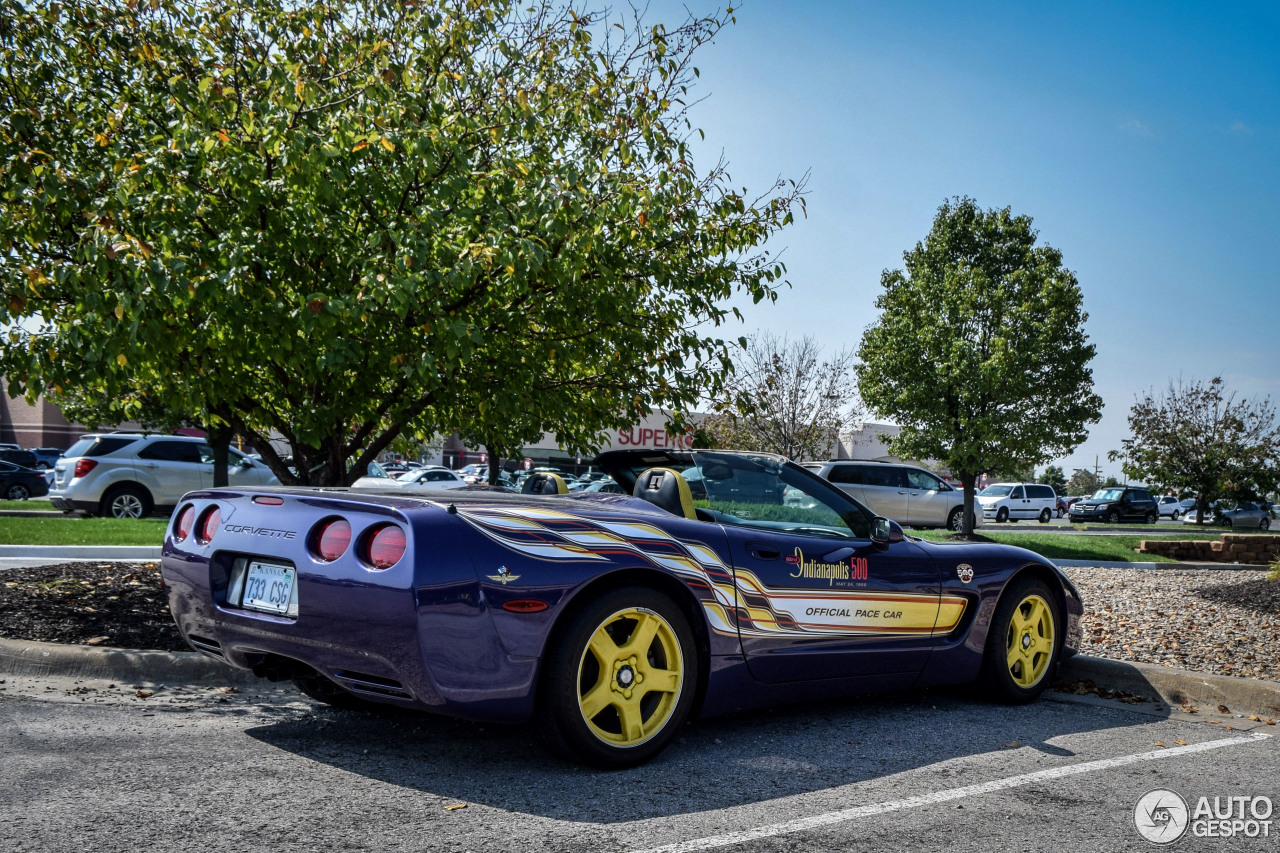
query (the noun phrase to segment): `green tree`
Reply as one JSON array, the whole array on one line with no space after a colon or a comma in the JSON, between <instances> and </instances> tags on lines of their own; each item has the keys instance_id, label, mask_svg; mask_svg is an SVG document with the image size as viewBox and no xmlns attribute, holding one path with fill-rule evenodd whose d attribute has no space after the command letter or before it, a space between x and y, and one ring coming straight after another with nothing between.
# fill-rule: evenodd
<instances>
[{"instance_id":1,"label":"green tree","mask_svg":"<svg viewBox=\"0 0 1280 853\"><path fill-rule=\"evenodd\" d=\"M699 424L713 446L776 453L793 460L824 458L830 454L842 427L857 419L861 414L857 407L853 352L841 349L828 359L819 344L809 335L794 341L765 331L752 336L737 353L734 373L725 386L729 396L716 413Z\"/></svg>"},{"instance_id":2,"label":"green tree","mask_svg":"<svg viewBox=\"0 0 1280 853\"><path fill-rule=\"evenodd\" d=\"M1044 472L1037 478L1036 482L1049 485L1054 489L1055 493L1060 495L1065 494L1067 482L1063 469L1058 466L1047 466Z\"/></svg>"},{"instance_id":3,"label":"green tree","mask_svg":"<svg viewBox=\"0 0 1280 853\"><path fill-rule=\"evenodd\" d=\"M1280 423L1270 397L1259 399L1237 398L1236 393L1227 391L1223 379L1216 377L1209 381L1172 382L1162 395L1151 391L1136 399L1127 418L1133 439L1126 441L1123 455L1137 475L1181 492L1192 492L1196 496L1199 523L1203 523L1209 505L1221 498L1242 501L1263 499L1280 484Z\"/></svg>"},{"instance_id":4,"label":"green tree","mask_svg":"<svg viewBox=\"0 0 1280 853\"><path fill-rule=\"evenodd\" d=\"M399 434L428 435L527 417L584 444L661 406L678 413L720 390L731 365L728 344L716 335L734 293L772 301L785 271L761 246L803 207L802 185L781 181L753 201L732 185L723 161L700 172L687 147L694 54L732 20L728 14L687 20L670 28L538 0L439 0L435 2L243 0L229 5L201 0L73 0L45 5L0 0L0 245L0 322L14 329L0 360L13 392L78 395L95 421L181 417L218 434L240 433L284 482L341 483L357 476ZM277 435L291 446L292 471L270 443Z\"/></svg>"},{"instance_id":5,"label":"green tree","mask_svg":"<svg viewBox=\"0 0 1280 853\"><path fill-rule=\"evenodd\" d=\"M888 444L902 458L936 458L956 472L964 488L964 536L972 534L974 483L980 472L1010 470L1066 455L1086 438L1085 425L1099 420L1102 400L1093 392L1090 363L1095 351L1085 335L1081 293L1075 276L1062 266L1061 252L1049 246L1038 246L1030 217L1013 215L1009 209L982 211L972 199L960 198L942 204L926 239L904 254L905 270L884 271L877 303L882 315L862 336L858 380L861 397L871 410L898 423L903 431Z\"/></svg>"},{"instance_id":6,"label":"green tree","mask_svg":"<svg viewBox=\"0 0 1280 853\"><path fill-rule=\"evenodd\" d=\"M1092 470L1078 468L1073 471L1072 478L1065 484L1069 494L1090 496L1102 486L1102 479Z\"/></svg>"}]
</instances>

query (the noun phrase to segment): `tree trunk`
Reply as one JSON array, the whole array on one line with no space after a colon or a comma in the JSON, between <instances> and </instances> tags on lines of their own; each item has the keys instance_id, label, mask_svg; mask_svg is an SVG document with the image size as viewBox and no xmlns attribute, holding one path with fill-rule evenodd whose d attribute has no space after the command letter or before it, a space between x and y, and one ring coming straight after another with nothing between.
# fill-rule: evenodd
<instances>
[{"instance_id":1,"label":"tree trunk","mask_svg":"<svg viewBox=\"0 0 1280 853\"><path fill-rule=\"evenodd\" d=\"M975 524L974 506L976 474L961 472L960 477L964 495L963 501L964 507L961 531L962 536L967 539L972 537Z\"/></svg>"},{"instance_id":2,"label":"tree trunk","mask_svg":"<svg viewBox=\"0 0 1280 853\"><path fill-rule=\"evenodd\" d=\"M494 445L487 443L484 446L488 459L488 476L487 481L489 485L494 486L499 485L499 475L500 469L498 453Z\"/></svg>"},{"instance_id":3,"label":"tree trunk","mask_svg":"<svg viewBox=\"0 0 1280 853\"><path fill-rule=\"evenodd\" d=\"M207 438L213 451L213 487L228 487L229 446L232 435L231 428L225 427L211 428L207 430Z\"/></svg>"}]
</instances>

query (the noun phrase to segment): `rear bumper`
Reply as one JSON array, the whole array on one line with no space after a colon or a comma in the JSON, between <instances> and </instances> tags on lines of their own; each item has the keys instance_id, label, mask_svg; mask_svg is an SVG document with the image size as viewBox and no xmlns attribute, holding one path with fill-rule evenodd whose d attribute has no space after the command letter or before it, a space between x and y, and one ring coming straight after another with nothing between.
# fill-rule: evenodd
<instances>
[{"instance_id":1,"label":"rear bumper","mask_svg":"<svg viewBox=\"0 0 1280 853\"><path fill-rule=\"evenodd\" d=\"M208 557L179 550L167 539L161 562L168 600L180 633L193 648L240 668L280 680L316 671L363 699L483 721L522 722L531 717L538 658L514 656L505 652L477 590L440 597L435 589L429 602L420 602L411 560L379 575L375 584L334 564L325 567L297 564L298 616L293 618L245 610L226 600L235 561L256 556L218 551Z\"/></svg>"},{"instance_id":2,"label":"rear bumper","mask_svg":"<svg viewBox=\"0 0 1280 853\"><path fill-rule=\"evenodd\" d=\"M60 495L54 495L51 491L49 499L54 508L65 511L74 511L93 512L97 510L98 506L96 503L89 501L75 500L69 499Z\"/></svg>"}]
</instances>

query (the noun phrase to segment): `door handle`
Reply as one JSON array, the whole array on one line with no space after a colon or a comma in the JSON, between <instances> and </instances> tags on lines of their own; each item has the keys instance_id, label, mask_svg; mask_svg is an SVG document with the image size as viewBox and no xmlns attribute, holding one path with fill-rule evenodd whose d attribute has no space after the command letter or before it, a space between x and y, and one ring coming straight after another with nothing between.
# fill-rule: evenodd
<instances>
[{"instance_id":1,"label":"door handle","mask_svg":"<svg viewBox=\"0 0 1280 853\"><path fill-rule=\"evenodd\" d=\"M748 543L746 547L749 554L756 559L765 560L775 560L781 557L781 551L774 546L760 543Z\"/></svg>"}]
</instances>

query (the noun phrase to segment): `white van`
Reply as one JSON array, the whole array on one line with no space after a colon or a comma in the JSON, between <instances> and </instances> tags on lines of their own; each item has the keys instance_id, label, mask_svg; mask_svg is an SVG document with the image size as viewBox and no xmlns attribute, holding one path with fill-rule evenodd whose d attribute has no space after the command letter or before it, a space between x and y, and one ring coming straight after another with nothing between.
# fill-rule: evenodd
<instances>
[{"instance_id":1,"label":"white van","mask_svg":"<svg viewBox=\"0 0 1280 853\"><path fill-rule=\"evenodd\" d=\"M1056 511L1057 495L1051 486L1031 483L1013 484L991 484L976 495L984 521L1001 523L1007 521L1015 522L1022 519L1034 519L1047 524Z\"/></svg>"}]
</instances>

